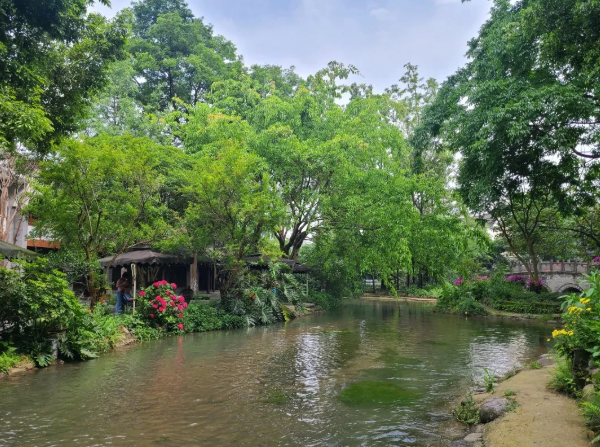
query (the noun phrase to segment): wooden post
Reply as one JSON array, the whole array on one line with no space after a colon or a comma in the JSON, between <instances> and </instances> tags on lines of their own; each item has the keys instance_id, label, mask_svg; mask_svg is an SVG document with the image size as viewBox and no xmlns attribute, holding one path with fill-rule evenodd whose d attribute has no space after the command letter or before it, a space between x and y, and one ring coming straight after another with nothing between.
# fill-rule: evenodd
<instances>
[{"instance_id":1,"label":"wooden post","mask_svg":"<svg viewBox=\"0 0 600 447\"><path fill-rule=\"evenodd\" d=\"M137 277L136 264L132 263L131 265L131 269L133 282L133 288L132 292L133 304L132 309L133 307L133 312L134 314L136 310L135 307L135 303L137 287Z\"/></svg>"}]
</instances>

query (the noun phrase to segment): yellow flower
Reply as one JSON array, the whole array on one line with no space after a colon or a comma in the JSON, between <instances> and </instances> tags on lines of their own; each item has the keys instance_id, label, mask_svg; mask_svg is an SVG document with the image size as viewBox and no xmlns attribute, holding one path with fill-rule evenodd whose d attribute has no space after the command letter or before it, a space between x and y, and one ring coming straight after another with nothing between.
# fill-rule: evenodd
<instances>
[{"instance_id":1,"label":"yellow flower","mask_svg":"<svg viewBox=\"0 0 600 447\"><path fill-rule=\"evenodd\" d=\"M550 342L551 340L552 339L547 339L547 342Z\"/></svg>"},{"instance_id":2,"label":"yellow flower","mask_svg":"<svg viewBox=\"0 0 600 447\"><path fill-rule=\"evenodd\" d=\"M590 308L585 309L588 311L589 311L593 310Z\"/></svg>"}]
</instances>

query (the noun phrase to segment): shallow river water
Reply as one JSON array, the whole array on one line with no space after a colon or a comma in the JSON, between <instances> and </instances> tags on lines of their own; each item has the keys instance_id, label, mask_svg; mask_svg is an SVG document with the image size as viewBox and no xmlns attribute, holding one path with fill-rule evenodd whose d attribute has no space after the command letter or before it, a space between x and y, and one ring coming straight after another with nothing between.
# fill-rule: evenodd
<instances>
[{"instance_id":1,"label":"shallow river water","mask_svg":"<svg viewBox=\"0 0 600 447\"><path fill-rule=\"evenodd\" d=\"M0 380L0 446L107 446L428 446L447 445L450 404L482 378L484 368L501 375L520 362L525 363L545 352L548 325L468 318L433 313L429 305L353 301L340 310L300 319L284 325L189 335L140 344L85 363L66 364Z\"/></svg>"}]
</instances>

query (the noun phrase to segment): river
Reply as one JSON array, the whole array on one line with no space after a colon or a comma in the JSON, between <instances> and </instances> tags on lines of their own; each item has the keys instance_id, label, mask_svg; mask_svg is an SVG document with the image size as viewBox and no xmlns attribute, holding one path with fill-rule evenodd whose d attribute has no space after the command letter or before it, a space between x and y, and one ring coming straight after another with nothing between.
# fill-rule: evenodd
<instances>
[{"instance_id":1,"label":"river","mask_svg":"<svg viewBox=\"0 0 600 447\"><path fill-rule=\"evenodd\" d=\"M448 446L451 404L482 378L484 368L501 375L519 363L527 363L547 350L546 338L551 331L548 325L435 314L429 305L388 302L350 302L341 309L279 325L244 330L194 334L134 345L105 355L94 361L60 365L0 380L0 446L364 446Z\"/></svg>"}]
</instances>

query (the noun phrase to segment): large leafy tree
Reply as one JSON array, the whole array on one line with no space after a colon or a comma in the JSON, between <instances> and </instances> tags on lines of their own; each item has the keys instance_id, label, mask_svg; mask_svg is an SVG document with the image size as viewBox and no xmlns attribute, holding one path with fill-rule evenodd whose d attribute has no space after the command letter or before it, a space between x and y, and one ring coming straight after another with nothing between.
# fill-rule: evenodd
<instances>
[{"instance_id":1,"label":"large leafy tree","mask_svg":"<svg viewBox=\"0 0 600 447\"><path fill-rule=\"evenodd\" d=\"M212 26L204 24L202 20L194 17L185 3L180 1L158 2L154 0L147 0L134 3L132 9L134 16L134 36L129 47L138 84L138 98L148 112L172 110L178 108L173 98L178 98L186 104L192 105L204 101L213 83L220 80L235 76L241 72L242 64L238 59L235 46L231 42L220 36L214 35Z\"/></svg>"},{"instance_id":2,"label":"large leafy tree","mask_svg":"<svg viewBox=\"0 0 600 447\"><path fill-rule=\"evenodd\" d=\"M0 145L5 149L13 149L20 143L43 152L48 151L52 142L76 130L85 115L90 98L105 85L107 68L110 62L122 57L127 33L127 19L120 15L111 22L96 14L87 14L86 8L94 2L90 0L70 0L51 2L39 2L31 0L2 0L0 5Z\"/></svg>"},{"instance_id":3,"label":"large leafy tree","mask_svg":"<svg viewBox=\"0 0 600 447\"><path fill-rule=\"evenodd\" d=\"M191 246L195 253L200 253L220 264L220 282L219 287L222 299L228 301L240 298L239 278L245 267L245 258L253 254L273 252L269 247L269 236L280 221L283 208L270 178L266 164L260 157L246 151L242 141L235 144L225 145L217 151L204 151L198 160L197 167L191 175L189 191L193 197L186 213L185 222Z\"/></svg>"},{"instance_id":4,"label":"large leafy tree","mask_svg":"<svg viewBox=\"0 0 600 447\"><path fill-rule=\"evenodd\" d=\"M94 306L102 283L94 264L98 257L109 254L116 255L141 242L149 243L166 237L165 221L168 214L160 200L159 192L164 180L159 170L162 147L154 145L146 139L138 139L130 136L118 137L105 136L81 141L67 140L59 147L56 155L43 162L28 210L36 219L35 234L59 242L62 248L80 255L88 267L88 289Z\"/></svg>"},{"instance_id":5,"label":"large leafy tree","mask_svg":"<svg viewBox=\"0 0 600 447\"><path fill-rule=\"evenodd\" d=\"M482 28L478 36L469 43L469 63L459 70L444 83L434 103L428 110L413 139L416 147L442 142L462 153L459 181L461 196L472 210L490 214L509 242L516 237L509 235L517 230L526 247L526 258L520 258L528 267L533 278L538 280L535 232L540 231L540 220L558 206L567 213L575 205L593 201L591 192L596 187L597 129L596 117L598 113L597 86L593 69L597 45L593 38L593 13L599 6L593 1L572 1L560 2L549 0L518 1L496 0L489 19ZM574 37L573 28L577 23L583 34Z\"/></svg>"}]
</instances>

